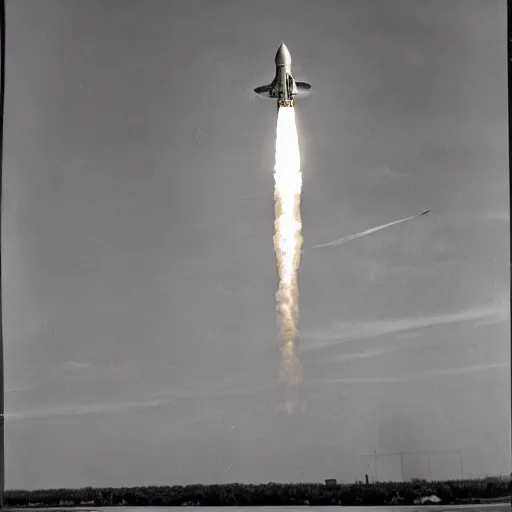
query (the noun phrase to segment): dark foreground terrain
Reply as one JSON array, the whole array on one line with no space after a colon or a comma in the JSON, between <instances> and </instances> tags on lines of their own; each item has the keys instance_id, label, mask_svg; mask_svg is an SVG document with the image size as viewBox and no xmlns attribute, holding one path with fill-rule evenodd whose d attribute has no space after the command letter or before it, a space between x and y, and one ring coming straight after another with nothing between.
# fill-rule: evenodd
<instances>
[{"instance_id":1,"label":"dark foreground terrain","mask_svg":"<svg viewBox=\"0 0 512 512\"><path fill-rule=\"evenodd\" d=\"M253 506L338 505L412 505L422 497L436 496L441 500L440 504L470 504L503 502L510 496L512 488L510 481L498 478L489 478L478 480L464 480L440 482L428 482L419 480L410 482L386 482L371 484L339 484L331 485L302 483L294 484L281 484L273 483L257 485L237 484L120 488L93 488L36 490L32 491L18 490L5 491L5 507L61 507L94 506L98 507L113 506L181 506L185 505L208 506Z\"/></svg>"},{"instance_id":2,"label":"dark foreground terrain","mask_svg":"<svg viewBox=\"0 0 512 512\"><path fill-rule=\"evenodd\" d=\"M117 488L52 489L32 491L16 490L6 491L4 497L5 507L60 507L95 506L99 507L114 506L180 506L185 505L220 506L348 505L413 505L421 498L436 496L441 500L440 504L468 504L489 503L506 500L510 496L512 487L510 481L497 478L487 478L480 480L457 480L445 482L428 482L421 480L409 482L384 482L366 485L360 484L338 484L334 485L314 484L279 484L273 483L257 485L236 484Z\"/></svg>"}]
</instances>

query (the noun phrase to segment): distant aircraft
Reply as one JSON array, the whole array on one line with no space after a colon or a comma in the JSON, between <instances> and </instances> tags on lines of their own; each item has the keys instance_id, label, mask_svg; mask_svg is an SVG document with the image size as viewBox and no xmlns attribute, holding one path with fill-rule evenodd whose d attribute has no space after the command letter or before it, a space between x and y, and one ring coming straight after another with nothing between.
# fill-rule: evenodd
<instances>
[{"instance_id":1,"label":"distant aircraft","mask_svg":"<svg viewBox=\"0 0 512 512\"><path fill-rule=\"evenodd\" d=\"M372 234L376 232L392 226L420 216L425 215L432 210L428 210L421 213L382 225L375 227L369 229L356 234L349 235L326 243L316 245L311 248L317 248L332 247L337 246L349 241L354 240L358 238Z\"/></svg>"}]
</instances>

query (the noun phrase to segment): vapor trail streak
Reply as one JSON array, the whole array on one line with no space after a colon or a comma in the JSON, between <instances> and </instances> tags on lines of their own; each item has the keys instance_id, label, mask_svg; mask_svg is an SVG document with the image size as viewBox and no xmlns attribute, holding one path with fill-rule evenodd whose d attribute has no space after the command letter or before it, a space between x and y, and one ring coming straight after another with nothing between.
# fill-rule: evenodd
<instances>
[{"instance_id":1,"label":"vapor trail streak","mask_svg":"<svg viewBox=\"0 0 512 512\"><path fill-rule=\"evenodd\" d=\"M427 210L427 211L395 221L382 225L368 229L359 233L346 236L327 243L319 244L312 247L312 248L316 248L331 247L337 246L349 241L357 239L374 233L392 226L426 214L431 210Z\"/></svg>"}]
</instances>

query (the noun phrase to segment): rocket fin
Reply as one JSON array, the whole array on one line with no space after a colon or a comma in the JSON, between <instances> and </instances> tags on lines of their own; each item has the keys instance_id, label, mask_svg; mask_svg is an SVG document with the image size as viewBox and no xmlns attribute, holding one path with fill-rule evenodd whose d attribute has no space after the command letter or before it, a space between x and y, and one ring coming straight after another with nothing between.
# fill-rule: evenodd
<instances>
[{"instance_id":1,"label":"rocket fin","mask_svg":"<svg viewBox=\"0 0 512 512\"><path fill-rule=\"evenodd\" d=\"M295 82L297 90L297 96L299 97L303 97L307 96L312 93L311 92L311 86L309 83L296 81L298 82Z\"/></svg>"},{"instance_id":2,"label":"rocket fin","mask_svg":"<svg viewBox=\"0 0 512 512\"><path fill-rule=\"evenodd\" d=\"M265 96L269 96L269 93L271 89L271 84L266 85L262 86L261 86L254 89L254 92L260 95Z\"/></svg>"},{"instance_id":3,"label":"rocket fin","mask_svg":"<svg viewBox=\"0 0 512 512\"><path fill-rule=\"evenodd\" d=\"M296 85L299 91L308 91L311 89L311 85L305 82L296 82Z\"/></svg>"}]
</instances>

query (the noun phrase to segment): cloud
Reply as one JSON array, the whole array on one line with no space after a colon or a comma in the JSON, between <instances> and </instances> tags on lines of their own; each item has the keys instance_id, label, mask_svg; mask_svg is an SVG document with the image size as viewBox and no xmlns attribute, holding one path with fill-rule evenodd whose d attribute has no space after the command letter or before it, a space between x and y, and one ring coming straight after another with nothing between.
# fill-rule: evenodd
<instances>
[{"instance_id":1,"label":"cloud","mask_svg":"<svg viewBox=\"0 0 512 512\"><path fill-rule=\"evenodd\" d=\"M510 222L510 212L505 210L486 210L482 211L466 211L444 215L444 222L445 226L450 226L455 227L463 225L464 226L470 226L474 229L476 223L482 224L490 221L499 222Z\"/></svg>"},{"instance_id":2,"label":"cloud","mask_svg":"<svg viewBox=\"0 0 512 512\"><path fill-rule=\"evenodd\" d=\"M131 368L121 367L110 364L100 365L85 361L70 361L58 363L51 367L52 371L56 372L60 371L64 371L67 376L74 375L87 376L91 378L102 378L106 376L110 378L117 378L129 375L134 371Z\"/></svg>"},{"instance_id":3,"label":"cloud","mask_svg":"<svg viewBox=\"0 0 512 512\"><path fill-rule=\"evenodd\" d=\"M408 278L410 276L428 276L443 271L449 271L449 266L460 265L460 262L454 262L450 256L444 256L442 260L428 263L430 264L397 264L395 261L391 262L381 259L373 258L369 258L363 263L365 272L364 276L368 281L375 282L383 282L384 280Z\"/></svg>"},{"instance_id":4,"label":"cloud","mask_svg":"<svg viewBox=\"0 0 512 512\"><path fill-rule=\"evenodd\" d=\"M402 339L406 340L416 338L420 336L421 336L421 332L417 331L405 331L400 333L399 333L394 337L397 339Z\"/></svg>"},{"instance_id":5,"label":"cloud","mask_svg":"<svg viewBox=\"0 0 512 512\"><path fill-rule=\"evenodd\" d=\"M382 384L407 383L413 381L434 376L453 376L473 373L483 371L510 369L510 364L506 363L490 363L492 364L475 365L471 366L442 369L432 369L419 373L390 377L365 377L343 378L329 378L325 379L321 378L322 383L331 384Z\"/></svg>"},{"instance_id":6,"label":"cloud","mask_svg":"<svg viewBox=\"0 0 512 512\"><path fill-rule=\"evenodd\" d=\"M337 364L345 362L351 362L355 360L365 359L387 354L398 349L403 348L398 345L384 348L369 350L365 350L361 352L341 354L334 356L329 356L329 359L322 363L329 363L327 364L335 363Z\"/></svg>"},{"instance_id":7,"label":"cloud","mask_svg":"<svg viewBox=\"0 0 512 512\"><path fill-rule=\"evenodd\" d=\"M6 412L3 417L7 420L14 419L41 418L67 416L81 416L94 414L124 412L136 409L156 407L170 403L170 399L162 399L158 400L134 401L128 401L108 403L101 403L85 405L76 405L23 410L16 412Z\"/></svg>"},{"instance_id":8,"label":"cloud","mask_svg":"<svg viewBox=\"0 0 512 512\"><path fill-rule=\"evenodd\" d=\"M376 169L376 174L385 178L387 178L395 181L404 178L405 175L395 170L393 170L388 166L386 165Z\"/></svg>"},{"instance_id":9,"label":"cloud","mask_svg":"<svg viewBox=\"0 0 512 512\"><path fill-rule=\"evenodd\" d=\"M511 364L505 363L492 363L490 364L476 365L463 367L459 367L444 369L434 369L426 371L425 374L446 375L455 375L459 374L472 373L480 371L485 371L499 369L509 369Z\"/></svg>"},{"instance_id":10,"label":"cloud","mask_svg":"<svg viewBox=\"0 0 512 512\"><path fill-rule=\"evenodd\" d=\"M13 393L23 391L25 391L34 388L28 387L18 387L14 388L5 388L4 391L5 394L9 393Z\"/></svg>"},{"instance_id":11,"label":"cloud","mask_svg":"<svg viewBox=\"0 0 512 512\"><path fill-rule=\"evenodd\" d=\"M136 401L121 401L117 402L74 405L23 410L15 412L6 412L3 417L7 420L44 418L70 416L80 416L101 414L108 413L122 413L140 409L153 408L177 402L181 400L219 397L228 396L250 395L258 393L265 390L263 387L258 389L239 390L199 391L164 391L153 394L151 399Z\"/></svg>"},{"instance_id":12,"label":"cloud","mask_svg":"<svg viewBox=\"0 0 512 512\"><path fill-rule=\"evenodd\" d=\"M167 396L181 399L204 398L211 398L229 396L244 396L258 394L262 392L269 391L270 387L267 386L263 387L244 389L239 388L225 389L227 388L214 390L210 388L209 390L204 389L197 391L192 390L188 391L164 390L153 394L153 396Z\"/></svg>"},{"instance_id":13,"label":"cloud","mask_svg":"<svg viewBox=\"0 0 512 512\"><path fill-rule=\"evenodd\" d=\"M396 181L404 179L407 175L403 173L396 170L392 169L387 165L383 165L364 170L364 179L366 184L373 185L379 185L384 183L387 181Z\"/></svg>"},{"instance_id":14,"label":"cloud","mask_svg":"<svg viewBox=\"0 0 512 512\"><path fill-rule=\"evenodd\" d=\"M503 314L494 316L486 318L479 320L474 323L474 327L478 328L504 322L510 319L510 315L505 313Z\"/></svg>"},{"instance_id":15,"label":"cloud","mask_svg":"<svg viewBox=\"0 0 512 512\"><path fill-rule=\"evenodd\" d=\"M165 394L165 398L154 398L146 400L75 405L22 410L15 412L7 412L3 415L6 420L27 419L94 415L103 414L122 413L137 410L157 407L170 404L181 399L203 398L209 398L217 396L235 396L256 394L263 391L269 391L270 388L260 388L251 390L240 390L231 392L225 391L212 391L204 393L198 392L176 392L168 391L154 394L153 396ZM409 374L400 376L331 378L321 377L317 380L325 384L387 384L404 383L435 375L436 376L462 375L482 371L509 369L510 365L506 363L492 363L488 364L442 369L431 369L418 374Z\"/></svg>"},{"instance_id":16,"label":"cloud","mask_svg":"<svg viewBox=\"0 0 512 512\"><path fill-rule=\"evenodd\" d=\"M83 369L92 367L91 363L87 362L83 362L67 361L62 364L63 369L71 369L69 370L78 369Z\"/></svg>"},{"instance_id":17,"label":"cloud","mask_svg":"<svg viewBox=\"0 0 512 512\"><path fill-rule=\"evenodd\" d=\"M484 217L488 220L505 221L509 222L510 220L510 212L506 211L489 211Z\"/></svg>"},{"instance_id":18,"label":"cloud","mask_svg":"<svg viewBox=\"0 0 512 512\"><path fill-rule=\"evenodd\" d=\"M219 284L218 286L217 284L217 291L219 295L226 297L231 297L233 294L233 292L231 291Z\"/></svg>"},{"instance_id":19,"label":"cloud","mask_svg":"<svg viewBox=\"0 0 512 512\"><path fill-rule=\"evenodd\" d=\"M326 383L337 384L337 383L344 384L377 384L396 383L400 383L405 382L409 380L409 376L404 377L365 377L343 378L329 378L322 381Z\"/></svg>"},{"instance_id":20,"label":"cloud","mask_svg":"<svg viewBox=\"0 0 512 512\"><path fill-rule=\"evenodd\" d=\"M304 342L303 351L314 350L353 340L371 338L390 334L427 328L441 325L445 325L462 322L487 320L497 322L508 320L510 316L509 308L501 304L493 304L454 313L432 316L424 316L383 320L350 322L336 321L327 329L302 333L302 339L309 341L309 345Z\"/></svg>"}]
</instances>

